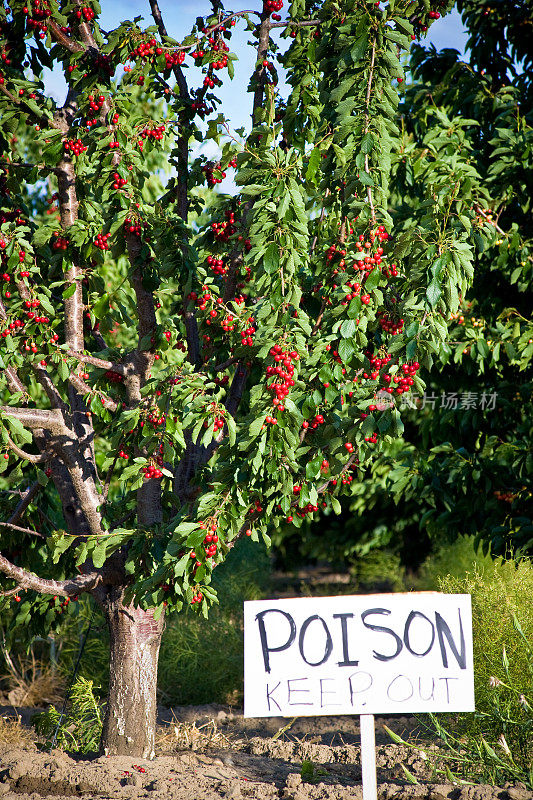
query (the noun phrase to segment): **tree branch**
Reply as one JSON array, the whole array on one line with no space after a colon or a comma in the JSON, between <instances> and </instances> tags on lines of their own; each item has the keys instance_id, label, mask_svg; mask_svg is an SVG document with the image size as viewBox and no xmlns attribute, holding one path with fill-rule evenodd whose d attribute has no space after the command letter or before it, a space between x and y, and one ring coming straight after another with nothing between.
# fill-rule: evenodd
<instances>
[{"instance_id":1,"label":"tree branch","mask_svg":"<svg viewBox=\"0 0 533 800\"><path fill-rule=\"evenodd\" d=\"M93 388L86 383L82 378L72 372L68 378L69 382L81 395L86 396L94 392ZM105 396L99 395L103 401L102 405L111 412L116 412L118 408L118 404L111 399Z\"/></svg>"},{"instance_id":2,"label":"tree branch","mask_svg":"<svg viewBox=\"0 0 533 800\"><path fill-rule=\"evenodd\" d=\"M40 481L36 481L31 485L30 485L19 501L13 513L7 522L10 524L15 524L20 520L24 513L39 491L41 487Z\"/></svg>"},{"instance_id":3,"label":"tree branch","mask_svg":"<svg viewBox=\"0 0 533 800\"><path fill-rule=\"evenodd\" d=\"M248 371L241 360L239 361L232 382L225 404L227 411L234 417L236 413L248 378Z\"/></svg>"},{"instance_id":4,"label":"tree branch","mask_svg":"<svg viewBox=\"0 0 533 800\"><path fill-rule=\"evenodd\" d=\"M256 69L257 79L257 84L254 92L254 96L252 116L252 125L256 123L255 116L256 111L262 106L264 89L266 76L266 69L262 63L266 58L268 54L270 31L272 24L270 17L271 11L268 9L264 9L261 14L258 35L257 60L259 65Z\"/></svg>"},{"instance_id":5,"label":"tree branch","mask_svg":"<svg viewBox=\"0 0 533 800\"><path fill-rule=\"evenodd\" d=\"M365 123L364 132L366 135L369 131L370 121L370 113L369 108L374 71L376 47L376 41L374 40L372 47L370 70L365 101ZM371 186L367 186L367 197L371 213L371 221L374 226L376 223L376 215ZM369 175L369 160L368 153L366 153L364 161L365 167L365 172Z\"/></svg>"},{"instance_id":6,"label":"tree branch","mask_svg":"<svg viewBox=\"0 0 533 800\"><path fill-rule=\"evenodd\" d=\"M83 363L87 363L98 368L115 372L121 375L125 375L125 370L122 364L116 363L96 357L92 355L69 350L65 352L67 356L72 357Z\"/></svg>"},{"instance_id":7,"label":"tree branch","mask_svg":"<svg viewBox=\"0 0 533 800\"><path fill-rule=\"evenodd\" d=\"M60 581L41 578L34 574L13 564L6 558L0 554L0 572L10 579L15 580L19 588L30 589L41 593L68 597L92 590L102 581L101 574L95 571L70 579Z\"/></svg>"},{"instance_id":8,"label":"tree branch","mask_svg":"<svg viewBox=\"0 0 533 800\"><path fill-rule=\"evenodd\" d=\"M23 459L33 464L37 464L44 463L49 460L50 460L50 456L45 453L39 454L41 455L31 454L26 452L17 446L6 431L7 444L10 448L18 457Z\"/></svg>"},{"instance_id":9,"label":"tree branch","mask_svg":"<svg viewBox=\"0 0 533 800\"><path fill-rule=\"evenodd\" d=\"M9 528L15 531L30 534L39 538L45 538L41 533L32 529L23 527L13 524L9 522L4 522L0 521L0 526Z\"/></svg>"},{"instance_id":10,"label":"tree branch","mask_svg":"<svg viewBox=\"0 0 533 800\"><path fill-rule=\"evenodd\" d=\"M72 39L63 32L58 24L49 17L47 21L47 27L51 34L53 39L67 49L69 52L74 53L85 51L85 47Z\"/></svg>"},{"instance_id":11,"label":"tree branch","mask_svg":"<svg viewBox=\"0 0 533 800\"><path fill-rule=\"evenodd\" d=\"M26 408L6 406L0 406L0 414L11 416L17 419L26 427L32 429L43 429L59 435L71 434L66 426L61 412L57 409L49 410L32 409Z\"/></svg>"}]
</instances>

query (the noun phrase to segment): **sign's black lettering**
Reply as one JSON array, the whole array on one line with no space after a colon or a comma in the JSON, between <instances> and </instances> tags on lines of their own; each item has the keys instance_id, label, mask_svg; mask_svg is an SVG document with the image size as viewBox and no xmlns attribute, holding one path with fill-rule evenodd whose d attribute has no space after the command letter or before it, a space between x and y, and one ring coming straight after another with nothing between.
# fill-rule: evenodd
<instances>
[{"instance_id":1,"label":"sign's black lettering","mask_svg":"<svg viewBox=\"0 0 533 800\"><path fill-rule=\"evenodd\" d=\"M265 670L269 674L270 672L270 663L269 654L272 652L280 652L290 647L294 641L296 636L296 625L291 615L279 609L268 609L259 613L255 616L259 626L259 631ZM289 623L290 629L289 637L285 643L276 647L269 647L264 619L267 614L280 614L286 618Z\"/></svg>"},{"instance_id":2,"label":"sign's black lettering","mask_svg":"<svg viewBox=\"0 0 533 800\"><path fill-rule=\"evenodd\" d=\"M320 678L320 707L322 708L326 706L338 706L342 704L336 703L324 702L324 695L336 695L336 691L329 691L324 688L324 684L329 681L335 683L335 680L332 678Z\"/></svg>"},{"instance_id":3,"label":"sign's black lettering","mask_svg":"<svg viewBox=\"0 0 533 800\"><path fill-rule=\"evenodd\" d=\"M348 639L347 620L353 618L354 614L352 613L340 613L338 614L333 614L333 619L341 619L342 644L343 652L343 661L338 662L338 666L357 666L359 662L356 660L350 660L349 653Z\"/></svg>"},{"instance_id":4,"label":"sign's black lettering","mask_svg":"<svg viewBox=\"0 0 533 800\"><path fill-rule=\"evenodd\" d=\"M378 608L368 609L361 614L361 618L364 626L374 631L386 633L394 638L396 645L396 649L393 654L389 655L378 653L374 650L373 653L375 658L380 661L388 661L397 657L403 648L403 643L401 639L392 629L383 626L379 626L365 621L371 615L379 614L380 615L390 615L391 613L390 609Z\"/></svg>"},{"instance_id":5,"label":"sign's black lettering","mask_svg":"<svg viewBox=\"0 0 533 800\"><path fill-rule=\"evenodd\" d=\"M389 683L387 690L387 697L394 702L404 702L410 699L414 693L414 689L411 681L406 675L398 675Z\"/></svg>"},{"instance_id":6,"label":"sign's black lettering","mask_svg":"<svg viewBox=\"0 0 533 800\"><path fill-rule=\"evenodd\" d=\"M325 621L319 615L314 615L307 618L302 625L299 637L299 648L302 659L310 666L318 666L326 662L331 654L333 647L333 643L331 635ZM305 637L310 624L316 621L320 621L322 623L326 636L324 651L324 653L320 660L316 662L311 662L305 657L304 648Z\"/></svg>"},{"instance_id":7,"label":"sign's black lettering","mask_svg":"<svg viewBox=\"0 0 533 800\"><path fill-rule=\"evenodd\" d=\"M354 703L354 695L366 692L372 686L373 680L372 676L369 672L359 671L350 676L348 680L349 684L350 703L353 707ZM365 705L367 701L363 701L360 705Z\"/></svg>"},{"instance_id":8,"label":"sign's black lettering","mask_svg":"<svg viewBox=\"0 0 533 800\"><path fill-rule=\"evenodd\" d=\"M435 679L431 677L431 689L430 693L426 696L423 694L422 687L422 679L420 676L418 680L419 692L419 696L421 700L425 701L434 700L435 683Z\"/></svg>"},{"instance_id":9,"label":"sign's black lettering","mask_svg":"<svg viewBox=\"0 0 533 800\"><path fill-rule=\"evenodd\" d=\"M432 649L435 639L435 629L433 624L427 616L421 612L417 611L411 611L408 616L404 628L404 635L403 637L405 646L409 652L418 657L422 657L428 654ZM422 652L418 652L413 649L410 639L410 629L413 621L418 618L426 620L431 629L431 640L426 649Z\"/></svg>"},{"instance_id":10,"label":"sign's black lettering","mask_svg":"<svg viewBox=\"0 0 533 800\"><path fill-rule=\"evenodd\" d=\"M443 666L448 668L448 658L444 639L446 639L461 669L466 669L466 649L465 640L462 623L460 609L458 609L458 613L460 634L460 652L453 638L450 628L439 612L435 612L437 632L442 658Z\"/></svg>"},{"instance_id":11,"label":"sign's black lettering","mask_svg":"<svg viewBox=\"0 0 533 800\"><path fill-rule=\"evenodd\" d=\"M458 680L458 678L443 677L438 679L441 681L445 681L447 702L449 703L450 702L449 681L456 680Z\"/></svg>"}]
</instances>

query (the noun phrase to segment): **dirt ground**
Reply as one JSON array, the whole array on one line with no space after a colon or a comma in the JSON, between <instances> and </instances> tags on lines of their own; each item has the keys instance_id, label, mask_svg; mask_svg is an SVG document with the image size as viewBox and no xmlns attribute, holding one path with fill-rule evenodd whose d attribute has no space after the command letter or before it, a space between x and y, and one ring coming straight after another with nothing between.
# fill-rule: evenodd
<instances>
[{"instance_id":1,"label":"dirt ground","mask_svg":"<svg viewBox=\"0 0 533 800\"><path fill-rule=\"evenodd\" d=\"M245 720L240 712L227 707L213 706L161 709L157 757L152 761L118 757L96 757L69 755L59 750L41 752L36 741L0 745L0 800L35 800L79 797L103 800L114 798L149 798L153 800L238 800L246 798L265 800L362 800L358 717L300 718L284 731L290 720ZM391 742L383 730L383 722L401 736L417 737L416 722L408 716L376 720L377 763L380 800L407 800L418 798L432 800L533 800L533 793L518 784L501 787L444 783L429 770L424 745L420 739L421 752ZM416 785L406 778L402 765L417 779ZM26 709L21 714L24 724L28 722L32 712ZM4 707L0 715L14 712Z\"/></svg>"}]
</instances>

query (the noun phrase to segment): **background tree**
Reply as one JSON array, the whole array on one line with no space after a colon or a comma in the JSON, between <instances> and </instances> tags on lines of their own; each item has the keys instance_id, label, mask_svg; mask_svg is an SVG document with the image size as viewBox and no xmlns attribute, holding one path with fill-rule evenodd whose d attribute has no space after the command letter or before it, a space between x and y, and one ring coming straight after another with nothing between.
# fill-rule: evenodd
<instances>
[{"instance_id":1,"label":"background tree","mask_svg":"<svg viewBox=\"0 0 533 800\"><path fill-rule=\"evenodd\" d=\"M352 485L352 499L343 501L344 512L325 535L323 522L297 539L287 530L276 534L276 542L294 558L301 554L318 558L362 558L371 548L389 548L400 553L405 563L416 567L435 543L469 533L495 555L533 552L532 491L533 457L531 449L533 335L531 277L533 268L531 206L533 183L533 150L531 57L527 33L533 25L531 10L526 3L474 1L457 3L469 38L464 58L456 50L412 47L407 88L398 108L402 137L393 159L389 209L408 250L414 222L424 212L423 201L428 192L445 190L453 210L472 222L468 240L474 248L475 276L449 326L449 340L433 352L434 369L421 372L426 384L426 397L405 397L403 437L382 450L363 479ZM438 260L437 273L454 272L456 260ZM459 187L456 176L467 177ZM450 177L441 182L445 169Z\"/></svg>"},{"instance_id":2,"label":"background tree","mask_svg":"<svg viewBox=\"0 0 533 800\"><path fill-rule=\"evenodd\" d=\"M341 498L383 447L388 448L404 429L397 405L404 394L424 389L418 374L421 363L429 369L446 342L448 316L455 314L473 276L472 224L486 192L458 122L445 143L436 142L418 186L412 188L412 220L394 222L389 211L391 183L405 138L397 123L398 87L403 82L402 53L448 7L401 0L382 8L375 3L294 0L282 21L280 0L267 0L260 11L227 13L218 1L187 37L173 40L167 33L156 0L149 2L155 25L142 29L139 17L107 32L99 28L97 2L16 1L2 12L0 107L2 112L1 203L3 405L1 417L6 492L0 561L4 589L17 611L13 624L40 630L71 607L80 592L90 592L107 616L111 642L109 696L101 746L113 754L153 754L157 660L165 614L189 604L205 613L215 599L210 577L240 536L263 537L283 519L297 526L323 508L339 513ZM233 24L244 21L256 41L257 61L250 83L254 119L251 132L234 132L217 107L216 88L235 60L228 46ZM238 197L225 199L207 225L199 225L206 202L205 183L212 193L230 167L237 168ZM280 26L288 47L280 56L292 90L285 103L278 94L272 30ZM44 67L61 67L69 90L62 106L46 94ZM209 139L221 146L217 163L193 155L191 144ZM158 195L153 174L164 155L175 173ZM43 223L39 196L56 200L59 218ZM185 78L191 62L201 67L200 87ZM381 411L374 398L380 388L391 402Z\"/></svg>"}]
</instances>

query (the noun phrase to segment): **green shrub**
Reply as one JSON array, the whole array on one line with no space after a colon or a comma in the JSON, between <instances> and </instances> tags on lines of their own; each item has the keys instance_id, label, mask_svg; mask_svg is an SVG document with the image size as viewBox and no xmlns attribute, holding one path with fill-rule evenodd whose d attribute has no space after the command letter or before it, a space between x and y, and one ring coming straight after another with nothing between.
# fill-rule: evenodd
<instances>
[{"instance_id":1,"label":"green shrub","mask_svg":"<svg viewBox=\"0 0 533 800\"><path fill-rule=\"evenodd\" d=\"M413 588L421 590L435 590L440 588L440 582L444 579L449 577L462 580L466 575L476 571L486 576L492 574L495 562L489 554L484 555L480 550L475 548L475 536L460 536L453 542L444 544L426 558L422 564L415 579Z\"/></svg>"},{"instance_id":2,"label":"green shrub","mask_svg":"<svg viewBox=\"0 0 533 800\"><path fill-rule=\"evenodd\" d=\"M358 559L353 566L350 571L358 591L389 592L405 590L405 570L398 555L387 549L376 549L368 552L365 556Z\"/></svg>"},{"instance_id":3,"label":"green shrub","mask_svg":"<svg viewBox=\"0 0 533 800\"><path fill-rule=\"evenodd\" d=\"M48 749L53 745L72 752L80 752L85 753L98 751L103 722L101 705L93 690L93 682L80 676L73 685L65 714L61 719L61 713L53 705L45 712L34 716L33 721L37 733L47 740L44 746Z\"/></svg>"},{"instance_id":4,"label":"green shrub","mask_svg":"<svg viewBox=\"0 0 533 800\"><path fill-rule=\"evenodd\" d=\"M476 702L478 710L484 712L492 701L494 694L490 679L495 677L505 681L507 677L519 695L531 693L533 686L533 668L531 646L533 642L533 562L527 558L519 561L497 559L486 572L477 568L461 579L450 575L439 580L439 588L446 593L464 593L472 595L473 632ZM505 662L507 658L509 675L505 676ZM521 628L523 634L517 629L516 621Z\"/></svg>"},{"instance_id":5,"label":"green shrub","mask_svg":"<svg viewBox=\"0 0 533 800\"><path fill-rule=\"evenodd\" d=\"M443 592L471 594L472 609L476 712L458 715L454 718L449 715L430 718L430 728L436 733L453 769L463 778L501 785L505 780L520 780L533 789L533 564L529 558L517 561L499 559L488 564L485 570L478 565L463 577L448 575L439 580L439 587Z\"/></svg>"}]
</instances>

